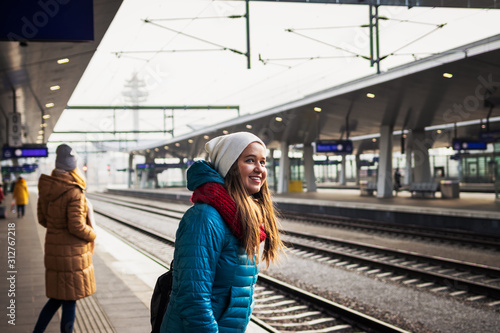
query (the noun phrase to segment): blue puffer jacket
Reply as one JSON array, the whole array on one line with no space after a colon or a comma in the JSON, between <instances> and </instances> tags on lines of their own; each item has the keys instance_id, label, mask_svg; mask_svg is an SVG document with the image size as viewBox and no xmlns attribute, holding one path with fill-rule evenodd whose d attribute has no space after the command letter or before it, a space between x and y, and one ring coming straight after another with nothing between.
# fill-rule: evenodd
<instances>
[{"instance_id":1,"label":"blue puffer jacket","mask_svg":"<svg viewBox=\"0 0 500 333\"><path fill-rule=\"evenodd\" d=\"M173 282L171 298L161 326L161 333L204 332L245 332L253 307L253 297L254 287L257 280L258 270L254 260L247 260L246 252L238 240L231 232L215 208L206 204L196 204L187 211L180 222L176 235ZM187 173L189 190L193 190L207 182L225 183L223 179L207 162L197 161L189 168Z\"/></svg>"}]
</instances>

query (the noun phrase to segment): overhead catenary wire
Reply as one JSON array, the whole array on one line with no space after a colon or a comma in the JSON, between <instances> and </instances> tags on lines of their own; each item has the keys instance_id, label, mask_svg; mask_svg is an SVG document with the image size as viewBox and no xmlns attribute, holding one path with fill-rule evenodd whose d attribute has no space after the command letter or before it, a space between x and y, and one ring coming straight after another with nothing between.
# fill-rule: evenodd
<instances>
[{"instance_id":1,"label":"overhead catenary wire","mask_svg":"<svg viewBox=\"0 0 500 333\"><path fill-rule=\"evenodd\" d=\"M362 55L346 49L309 36L297 32L297 30L315 30L332 29L355 28L365 28L370 26L368 25L357 25L355 26L322 27L320 27L285 29L285 31L293 33L297 35L334 48L341 51L349 53L356 57L360 57L370 61L370 57ZM384 56L382 56L380 60L385 59L390 56L397 56L396 52L405 48L412 44L417 42L434 32L444 27L448 23L438 24L407 20L393 19L385 17L380 17L380 19L397 21L403 23L410 23L435 26L435 29L404 45L392 52ZM284 61L291 60L310 59L308 60L317 59L324 59L347 58L353 56L312 56L314 57L289 58L263 59L259 57L259 60L265 64L270 63L273 61ZM415 58L415 52L410 54Z\"/></svg>"},{"instance_id":2,"label":"overhead catenary wire","mask_svg":"<svg viewBox=\"0 0 500 333\"><path fill-rule=\"evenodd\" d=\"M444 24L437 25L436 28L428 32L414 40L402 46L387 55L393 55L400 50L405 48L410 45L415 43L433 33L442 28L447 24L445 22Z\"/></svg>"},{"instance_id":3,"label":"overhead catenary wire","mask_svg":"<svg viewBox=\"0 0 500 333\"><path fill-rule=\"evenodd\" d=\"M285 29L285 31L293 33L304 38L309 39L322 44L329 46L341 51L352 54L359 57L368 58L369 60L369 58L365 56L346 49L320 40L303 34L297 32L293 29Z\"/></svg>"},{"instance_id":4,"label":"overhead catenary wire","mask_svg":"<svg viewBox=\"0 0 500 333\"><path fill-rule=\"evenodd\" d=\"M168 18L154 19L150 19L148 20L152 22L161 21L172 21L189 20L193 20L212 19L228 19L245 18L245 15L231 15L227 16L223 16L207 17L200 17L180 18Z\"/></svg>"},{"instance_id":5,"label":"overhead catenary wire","mask_svg":"<svg viewBox=\"0 0 500 333\"><path fill-rule=\"evenodd\" d=\"M177 49L167 50L147 50L139 51L141 50L129 51L123 51L113 52L117 57L121 57L124 54L135 54L156 53L172 53L193 52L200 52L221 51L225 51L224 47L218 49L187 49L181 50L183 49L175 50ZM145 59L135 57L136 58L135 59L147 61L149 60ZM130 57L130 58L134 58L134 57Z\"/></svg>"},{"instance_id":6,"label":"overhead catenary wire","mask_svg":"<svg viewBox=\"0 0 500 333\"><path fill-rule=\"evenodd\" d=\"M159 24L153 22L147 19L143 19L145 23L149 23L158 27L162 28L180 35L194 39L204 43L224 49L241 55L245 55L245 53L235 49L218 44L199 37L188 34Z\"/></svg>"}]
</instances>

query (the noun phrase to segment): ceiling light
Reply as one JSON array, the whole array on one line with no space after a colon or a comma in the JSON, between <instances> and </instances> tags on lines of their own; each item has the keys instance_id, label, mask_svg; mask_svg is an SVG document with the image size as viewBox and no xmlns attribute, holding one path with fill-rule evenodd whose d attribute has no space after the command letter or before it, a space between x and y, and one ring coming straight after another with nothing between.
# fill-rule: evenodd
<instances>
[{"instance_id":1,"label":"ceiling light","mask_svg":"<svg viewBox=\"0 0 500 333\"><path fill-rule=\"evenodd\" d=\"M376 142L377 140L378 139L374 138L373 137L372 142Z\"/></svg>"},{"instance_id":2,"label":"ceiling light","mask_svg":"<svg viewBox=\"0 0 500 333\"><path fill-rule=\"evenodd\" d=\"M38 135L40 136L37 136L37 140L43 140L43 136L42 135Z\"/></svg>"},{"instance_id":3,"label":"ceiling light","mask_svg":"<svg viewBox=\"0 0 500 333\"><path fill-rule=\"evenodd\" d=\"M445 78L449 78L448 79L453 77L453 74L449 73L443 73L443 77Z\"/></svg>"},{"instance_id":4,"label":"ceiling light","mask_svg":"<svg viewBox=\"0 0 500 333\"><path fill-rule=\"evenodd\" d=\"M178 147L180 146L180 143L176 142L178 143L175 143L175 146Z\"/></svg>"},{"instance_id":5,"label":"ceiling light","mask_svg":"<svg viewBox=\"0 0 500 333\"><path fill-rule=\"evenodd\" d=\"M38 134L44 134L44 130L40 130L39 132L38 130Z\"/></svg>"},{"instance_id":6,"label":"ceiling light","mask_svg":"<svg viewBox=\"0 0 500 333\"><path fill-rule=\"evenodd\" d=\"M319 107L314 107L314 111L319 112L321 112L323 110Z\"/></svg>"},{"instance_id":7,"label":"ceiling light","mask_svg":"<svg viewBox=\"0 0 500 333\"><path fill-rule=\"evenodd\" d=\"M375 94L371 93L368 93L365 95L369 98L375 98Z\"/></svg>"},{"instance_id":8,"label":"ceiling light","mask_svg":"<svg viewBox=\"0 0 500 333\"><path fill-rule=\"evenodd\" d=\"M281 117L277 117L274 119L278 122L281 122L283 119Z\"/></svg>"},{"instance_id":9,"label":"ceiling light","mask_svg":"<svg viewBox=\"0 0 500 333\"><path fill-rule=\"evenodd\" d=\"M65 58L57 60L57 63L60 64L64 64L69 62L69 59L68 58Z\"/></svg>"},{"instance_id":10,"label":"ceiling light","mask_svg":"<svg viewBox=\"0 0 500 333\"><path fill-rule=\"evenodd\" d=\"M208 140L209 138L208 134L207 136L206 134L204 137L205 140Z\"/></svg>"},{"instance_id":11,"label":"ceiling light","mask_svg":"<svg viewBox=\"0 0 500 333\"><path fill-rule=\"evenodd\" d=\"M44 119L48 119L52 116L49 114L45 114L41 117Z\"/></svg>"},{"instance_id":12,"label":"ceiling light","mask_svg":"<svg viewBox=\"0 0 500 333\"><path fill-rule=\"evenodd\" d=\"M41 127L43 128L47 126L47 124L45 123L41 123L40 126Z\"/></svg>"},{"instance_id":13,"label":"ceiling light","mask_svg":"<svg viewBox=\"0 0 500 333\"><path fill-rule=\"evenodd\" d=\"M441 128L440 130L439 128L437 131L438 134L441 134L442 132Z\"/></svg>"},{"instance_id":14,"label":"ceiling light","mask_svg":"<svg viewBox=\"0 0 500 333\"><path fill-rule=\"evenodd\" d=\"M60 86L58 85L53 85L55 86L51 86L50 89L52 91L59 90L60 88Z\"/></svg>"},{"instance_id":15,"label":"ceiling light","mask_svg":"<svg viewBox=\"0 0 500 333\"><path fill-rule=\"evenodd\" d=\"M170 148L168 146L164 146L164 149L167 150Z\"/></svg>"},{"instance_id":16,"label":"ceiling light","mask_svg":"<svg viewBox=\"0 0 500 333\"><path fill-rule=\"evenodd\" d=\"M150 149L147 149L146 152L149 153L150 151Z\"/></svg>"},{"instance_id":17,"label":"ceiling light","mask_svg":"<svg viewBox=\"0 0 500 333\"><path fill-rule=\"evenodd\" d=\"M49 103L45 104L45 107L49 108L54 107L55 104L51 102L52 103Z\"/></svg>"},{"instance_id":18,"label":"ceiling light","mask_svg":"<svg viewBox=\"0 0 500 333\"><path fill-rule=\"evenodd\" d=\"M190 144L194 142L194 140L193 139L189 139L188 142L189 144L190 142Z\"/></svg>"},{"instance_id":19,"label":"ceiling light","mask_svg":"<svg viewBox=\"0 0 500 333\"><path fill-rule=\"evenodd\" d=\"M251 124L247 124L246 127L248 129L252 129L253 126Z\"/></svg>"},{"instance_id":20,"label":"ceiling light","mask_svg":"<svg viewBox=\"0 0 500 333\"><path fill-rule=\"evenodd\" d=\"M159 151L159 148L157 148L153 149L157 152Z\"/></svg>"},{"instance_id":21,"label":"ceiling light","mask_svg":"<svg viewBox=\"0 0 500 333\"><path fill-rule=\"evenodd\" d=\"M229 132L230 131L224 130L223 129L223 134L227 135Z\"/></svg>"},{"instance_id":22,"label":"ceiling light","mask_svg":"<svg viewBox=\"0 0 500 333\"><path fill-rule=\"evenodd\" d=\"M487 127L485 126L487 125L483 124L482 123L481 128L485 129Z\"/></svg>"}]
</instances>

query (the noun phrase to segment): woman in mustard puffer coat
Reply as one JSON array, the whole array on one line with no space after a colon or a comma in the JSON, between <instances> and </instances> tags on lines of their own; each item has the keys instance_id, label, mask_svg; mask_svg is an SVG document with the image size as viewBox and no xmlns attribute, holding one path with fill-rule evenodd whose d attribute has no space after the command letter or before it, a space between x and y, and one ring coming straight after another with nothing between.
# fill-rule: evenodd
<instances>
[{"instance_id":1,"label":"woman in mustard puffer coat","mask_svg":"<svg viewBox=\"0 0 500 333\"><path fill-rule=\"evenodd\" d=\"M72 332L75 318L76 300L92 295L96 291L96 287L92 259L93 248L96 234L90 222L85 194L85 181L77 167L77 160L72 148L62 143L57 149L56 166L51 175L42 175L39 181L38 220L41 225L47 228L45 246L46 294L49 299L40 314L33 332L43 332L59 307L62 305L61 332Z\"/></svg>"},{"instance_id":2,"label":"woman in mustard puffer coat","mask_svg":"<svg viewBox=\"0 0 500 333\"><path fill-rule=\"evenodd\" d=\"M17 208L17 218L24 217L25 213L25 207L28 203L29 199L29 194L27 185L26 180L21 177L19 177L14 187L13 194Z\"/></svg>"}]
</instances>

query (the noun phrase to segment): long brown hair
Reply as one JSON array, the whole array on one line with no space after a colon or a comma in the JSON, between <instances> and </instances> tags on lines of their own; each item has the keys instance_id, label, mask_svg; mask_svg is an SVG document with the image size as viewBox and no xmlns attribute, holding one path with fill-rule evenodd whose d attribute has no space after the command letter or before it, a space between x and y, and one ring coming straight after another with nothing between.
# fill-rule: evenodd
<instances>
[{"instance_id":1,"label":"long brown hair","mask_svg":"<svg viewBox=\"0 0 500 333\"><path fill-rule=\"evenodd\" d=\"M249 258L254 257L259 248L260 242L260 226L263 225L267 236L265 240L264 250L262 256L262 260L266 261L266 268L272 262L276 262L279 252L284 250L284 245L280 239L279 234L279 226L276 214L271 198L266 179L263 184L259 192L251 196L243 184L240 175L238 165L238 160L235 161L225 178L225 184L230 195L235 202L242 221L243 237L243 245ZM255 259L259 260L258 254Z\"/></svg>"}]
</instances>

